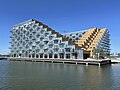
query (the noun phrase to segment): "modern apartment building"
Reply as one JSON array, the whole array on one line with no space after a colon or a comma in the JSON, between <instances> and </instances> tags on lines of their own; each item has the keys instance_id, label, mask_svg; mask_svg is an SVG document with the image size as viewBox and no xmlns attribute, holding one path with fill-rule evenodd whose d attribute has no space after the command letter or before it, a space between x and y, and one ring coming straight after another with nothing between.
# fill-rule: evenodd
<instances>
[{"instance_id":1,"label":"modern apartment building","mask_svg":"<svg viewBox=\"0 0 120 90\"><path fill-rule=\"evenodd\" d=\"M18 57L35 58L61 58L66 59L68 58L73 59L71 58L78 59L83 59L83 50L76 44L70 40L66 38L62 35L57 32L46 25L42 23L32 19L22 23L14 26L12 32L11 30L12 34L11 39L12 39L11 44L11 56L14 57Z\"/></svg>"},{"instance_id":2,"label":"modern apartment building","mask_svg":"<svg viewBox=\"0 0 120 90\"><path fill-rule=\"evenodd\" d=\"M64 35L65 37L71 40L76 43L79 47L81 47L82 50L86 51L90 51L90 52L87 56L87 57L89 56L93 57L94 53L95 50L97 49L102 50L104 54L109 55L110 55L110 36L109 31L105 28L100 29L96 28L91 28L91 29L84 31L69 33ZM84 56L86 56L85 54Z\"/></svg>"},{"instance_id":3,"label":"modern apartment building","mask_svg":"<svg viewBox=\"0 0 120 90\"><path fill-rule=\"evenodd\" d=\"M103 53L109 54L110 52L110 47L109 31L105 28L100 29L96 28L94 28L87 30L77 32L67 33L63 35L57 32L46 25L38 21L32 19L14 26L12 31L11 42L11 57L16 57L35 58L53 58L72 59L80 59L87 58L91 56L92 57L95 49L101 49L105 52Z\"/></svg>"}]
</instances>

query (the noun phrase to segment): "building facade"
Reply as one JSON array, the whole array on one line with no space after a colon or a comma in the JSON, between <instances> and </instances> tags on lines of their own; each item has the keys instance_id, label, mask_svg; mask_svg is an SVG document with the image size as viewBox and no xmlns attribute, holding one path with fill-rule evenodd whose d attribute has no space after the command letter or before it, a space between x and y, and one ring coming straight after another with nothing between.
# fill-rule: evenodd
<instances>
[{"instance_id":1,"label":"building facade","mask_svg":"<svg viewBox=\"0 0 120 90\"><path fill-rule=\"evenodd\" d=\"M16 57L21 58L19 57L30 58L52 58L72 59L85 59L89 57L93 57L94 56L94 52L97 48L98 49L102 50L105 54L109 55L110 53L110 36L109 31L105 28L100 29L96 28L90 28L92 29L76 32L67 33L63 35L57 32L46 25L38 21L32 19L14 26L12 31L10 32L12 33L11 40L11 52L10 56L12 57Z\"/></svg>"},{"instance_id":2,"label":"building facade","mask_svg":"<svg viewBox=\"0 0 120 90\"><path fill-rule=\"evenodd\" d=\"M105 28L100 29L96 28L91 28L91 29L83 31L70 33L66 34L65 35L66 38L68 38L74 42L85 51L90 51L89 55L86 56L94 57L92 56L96 53L93 52L96 50L102 50L103 53L107 55L110 55L110 36L109 31Z\"/></svg>"},{"instance_id":3,"label":"building facade","mask_svg":"<svg viewBox=\"0 0 120 90\"><path fill-rule=\"evenodd\" d=\"M33 58L57 58L70 59L74 58L75 59L83 59L83 50L76 44L70 40L69 40L62 35L57 32L54 30L53 30L46 25L42 23L32 19L22 23L14 26L12 31L11 42L11 57L16 57Z\"/></svg>"}]
</instances>

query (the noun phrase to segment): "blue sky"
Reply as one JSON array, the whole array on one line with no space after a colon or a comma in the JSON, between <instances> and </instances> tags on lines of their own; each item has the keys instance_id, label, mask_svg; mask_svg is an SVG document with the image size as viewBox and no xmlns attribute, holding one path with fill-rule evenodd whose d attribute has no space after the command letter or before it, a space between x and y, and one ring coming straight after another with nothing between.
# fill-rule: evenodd
<instances>
[{"instance_id":1,"label":"blue sky","mask_svg":"<svg viewBox=\"0 0 120 90\"><path fill-rule=\"evenodd\" d=\"M0 0L0 53L6 54L9 53L10 41L10 34L11 36L10 30L12 30L13 25L23 22L29 19L35 19L47 25L53 29L61 33L64 33L64 31L69 32L84 30L94 27L102 28L105 27L109 29L111 36L111 52L120 52L120 0Z\"/></svg>"}]
</instances>

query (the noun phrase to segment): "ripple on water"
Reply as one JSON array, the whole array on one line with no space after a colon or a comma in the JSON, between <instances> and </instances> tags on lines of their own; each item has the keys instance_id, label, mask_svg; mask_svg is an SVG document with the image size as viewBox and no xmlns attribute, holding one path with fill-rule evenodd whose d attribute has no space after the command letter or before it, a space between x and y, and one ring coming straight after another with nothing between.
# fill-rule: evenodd
<instances>
[{"instance_id":1,"label":"ripple on water","mask_svg":"<svg viewBox=\"0 0 120 90\"><path fill-rule=\"evenodd\" d=\"M50 63L32 62L25 62L7 61L0 61L0 90L119 90L120 86L120 64L108 65L99 67L90 65L91 66L80 65L68 64Z\"/></svg>"}]
</instances>

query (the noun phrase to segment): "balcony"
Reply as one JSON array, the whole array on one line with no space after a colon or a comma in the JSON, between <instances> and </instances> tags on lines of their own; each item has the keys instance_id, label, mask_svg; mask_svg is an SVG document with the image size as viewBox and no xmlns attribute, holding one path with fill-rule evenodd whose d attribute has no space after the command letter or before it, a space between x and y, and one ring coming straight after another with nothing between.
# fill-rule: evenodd
<instances>
[{"instance_id":1,"label":"balcony","mask_svg":"<svg viewBox=\"0 0 120 90\"><path fill-rule=\"evenodd\" d=\"M48 46L44 46L44 49L48 49Z\"/></svg>"},{"instance_id":2,"label":"balcony","mask_svg":"<svg viewBox=\"0 0 120 90\"><path fill-rule=\"evenodd\" d=\"M34 34L36 34L36 31L34 30L31 32Z\"/></svg>"},{"instance_id":3,"label":"balcony","mask_svg":"<svg viewBox=\"0 0 120 90\"><path fill-rule=\"evenodd\" d=\"M39 40L38 38L36 41L37 43L41 41Z\"/></svg>"},{"instance_id":4,"label":"balcony","mask_svg":"<svg viewBox=\"0 0 120 90\"><path fill-rule=\"evenodd\" d=\"M54 45L54 48L59 48L59 46L58 45Z\"/></svg>"},{"instance_id":5,"label":"balcony","mask_svg":"<svg viewBox=\"0 0 120 90\"><path fill-rule=\"evenodd\" d=\"M36 40L36 38L34 37L32 37L32 40Z\"/></svg>"},{"instance_id":6,"label":"balcony","mask_svg":"<svg viewBox=\"0 0 120 90\"><path fill-rule=\"evenodd\" d=\"M28 37L26 40L27 41L29 41Z\"/></svg>"},{"instance_id":7,"label":"balcony","mask_svg":"<svg viewBox=\"0 0 120 90\"><path fill-rule=\"evenodd\" d=\"M45 38L44 41L49 41L49 39L47 38Z\"/></svg>"},{"instance_id":8,"label":"balcony","mask_svg":"<svg viewBox=\"0 0 120 90\"><path fill-rule=\"evenodd\" d=\"M35 42L34 44L33 42L32 46L36 46Z\"/></svg>"},{"instance_id":9,"label":"balcony","mask_svg":"<svg viewBox=\"0 0 120 90\"><path fill-rule=\"evenodd\" d=\"M35 36L38 38L41 36L38 34Z\"/></svg>"},{"instance_id":10,"label":"balcony","mask_svg":"<svg viewBox=\"0 0 120 90\"><path fill-rule=\"evenodd\" d=\"M13 33L13 31L9 31L12 33Z\"/></svg>"},{"instance_id":11,"label":"balcony","mask_svg":"<svg viewBox=\"0 0 120 90\"><path fill-rule=\"evenodd\" d=\"M54 44L51 40L49 43L49 45L53 45Z\"/></svg>"},{"instance_id":12,"label":"balcony","mask_svg":"<svg viewBox=\"0 0 120 90\"><path fill-rule=\"evenodd\" d=\"M53 51L51 50L49 50L48 53L53 54Z\"/></svg>"},{"instance_id":13,"label":"balcony","mask_svg":"<svg viewBox=\"0 0 120 90\"><path fill-rule=\"evenodd\" d=\"M44 51L42 50L40 50L39 53L44 53Z\"/></svg>"},{"instance_id":14,"label":"balcony","mask_svg":"<svg viewBox=\"0 0 120 90\"><path fill-rule=\"evenodd\" d=\"M40 45L44 45L44 42L40 42Z\"/></svg>"},{"instance_id":15,"label":"balcony","mask_svg":"<svg viewBox=\"0 0 120 90\"><path fill-rule=\"evenodd\" d=\"M52 48L53 46L54 45L49 45L49 48Z\"/></svg>"},{"instance_id":16,"label":"balcony","mask_svg":"<svg viewBox=\"0 0 120 90\"><path fill-rule=\"evenodd\" d=\"M9 49L12 49L10 46Z\"/></svg>"},{"instance_id":17,"label":"balcony","mask_svg":"<svg viewBox=\"0 0 120 90\"><path fill-rule=\"evenodd\" d=\"M10 36L10 38L13 38L13 36Z\"/></svg>"},{"instance_id":18,"label":"balcony","mask_svg":"<svg viewBox=\"0 0 120 90\"><path fill-rule=\"evenodd\" d=\"M63 50L59 50L59 53L65 53L65 51Z\"/></svg>"}]
</instances>

